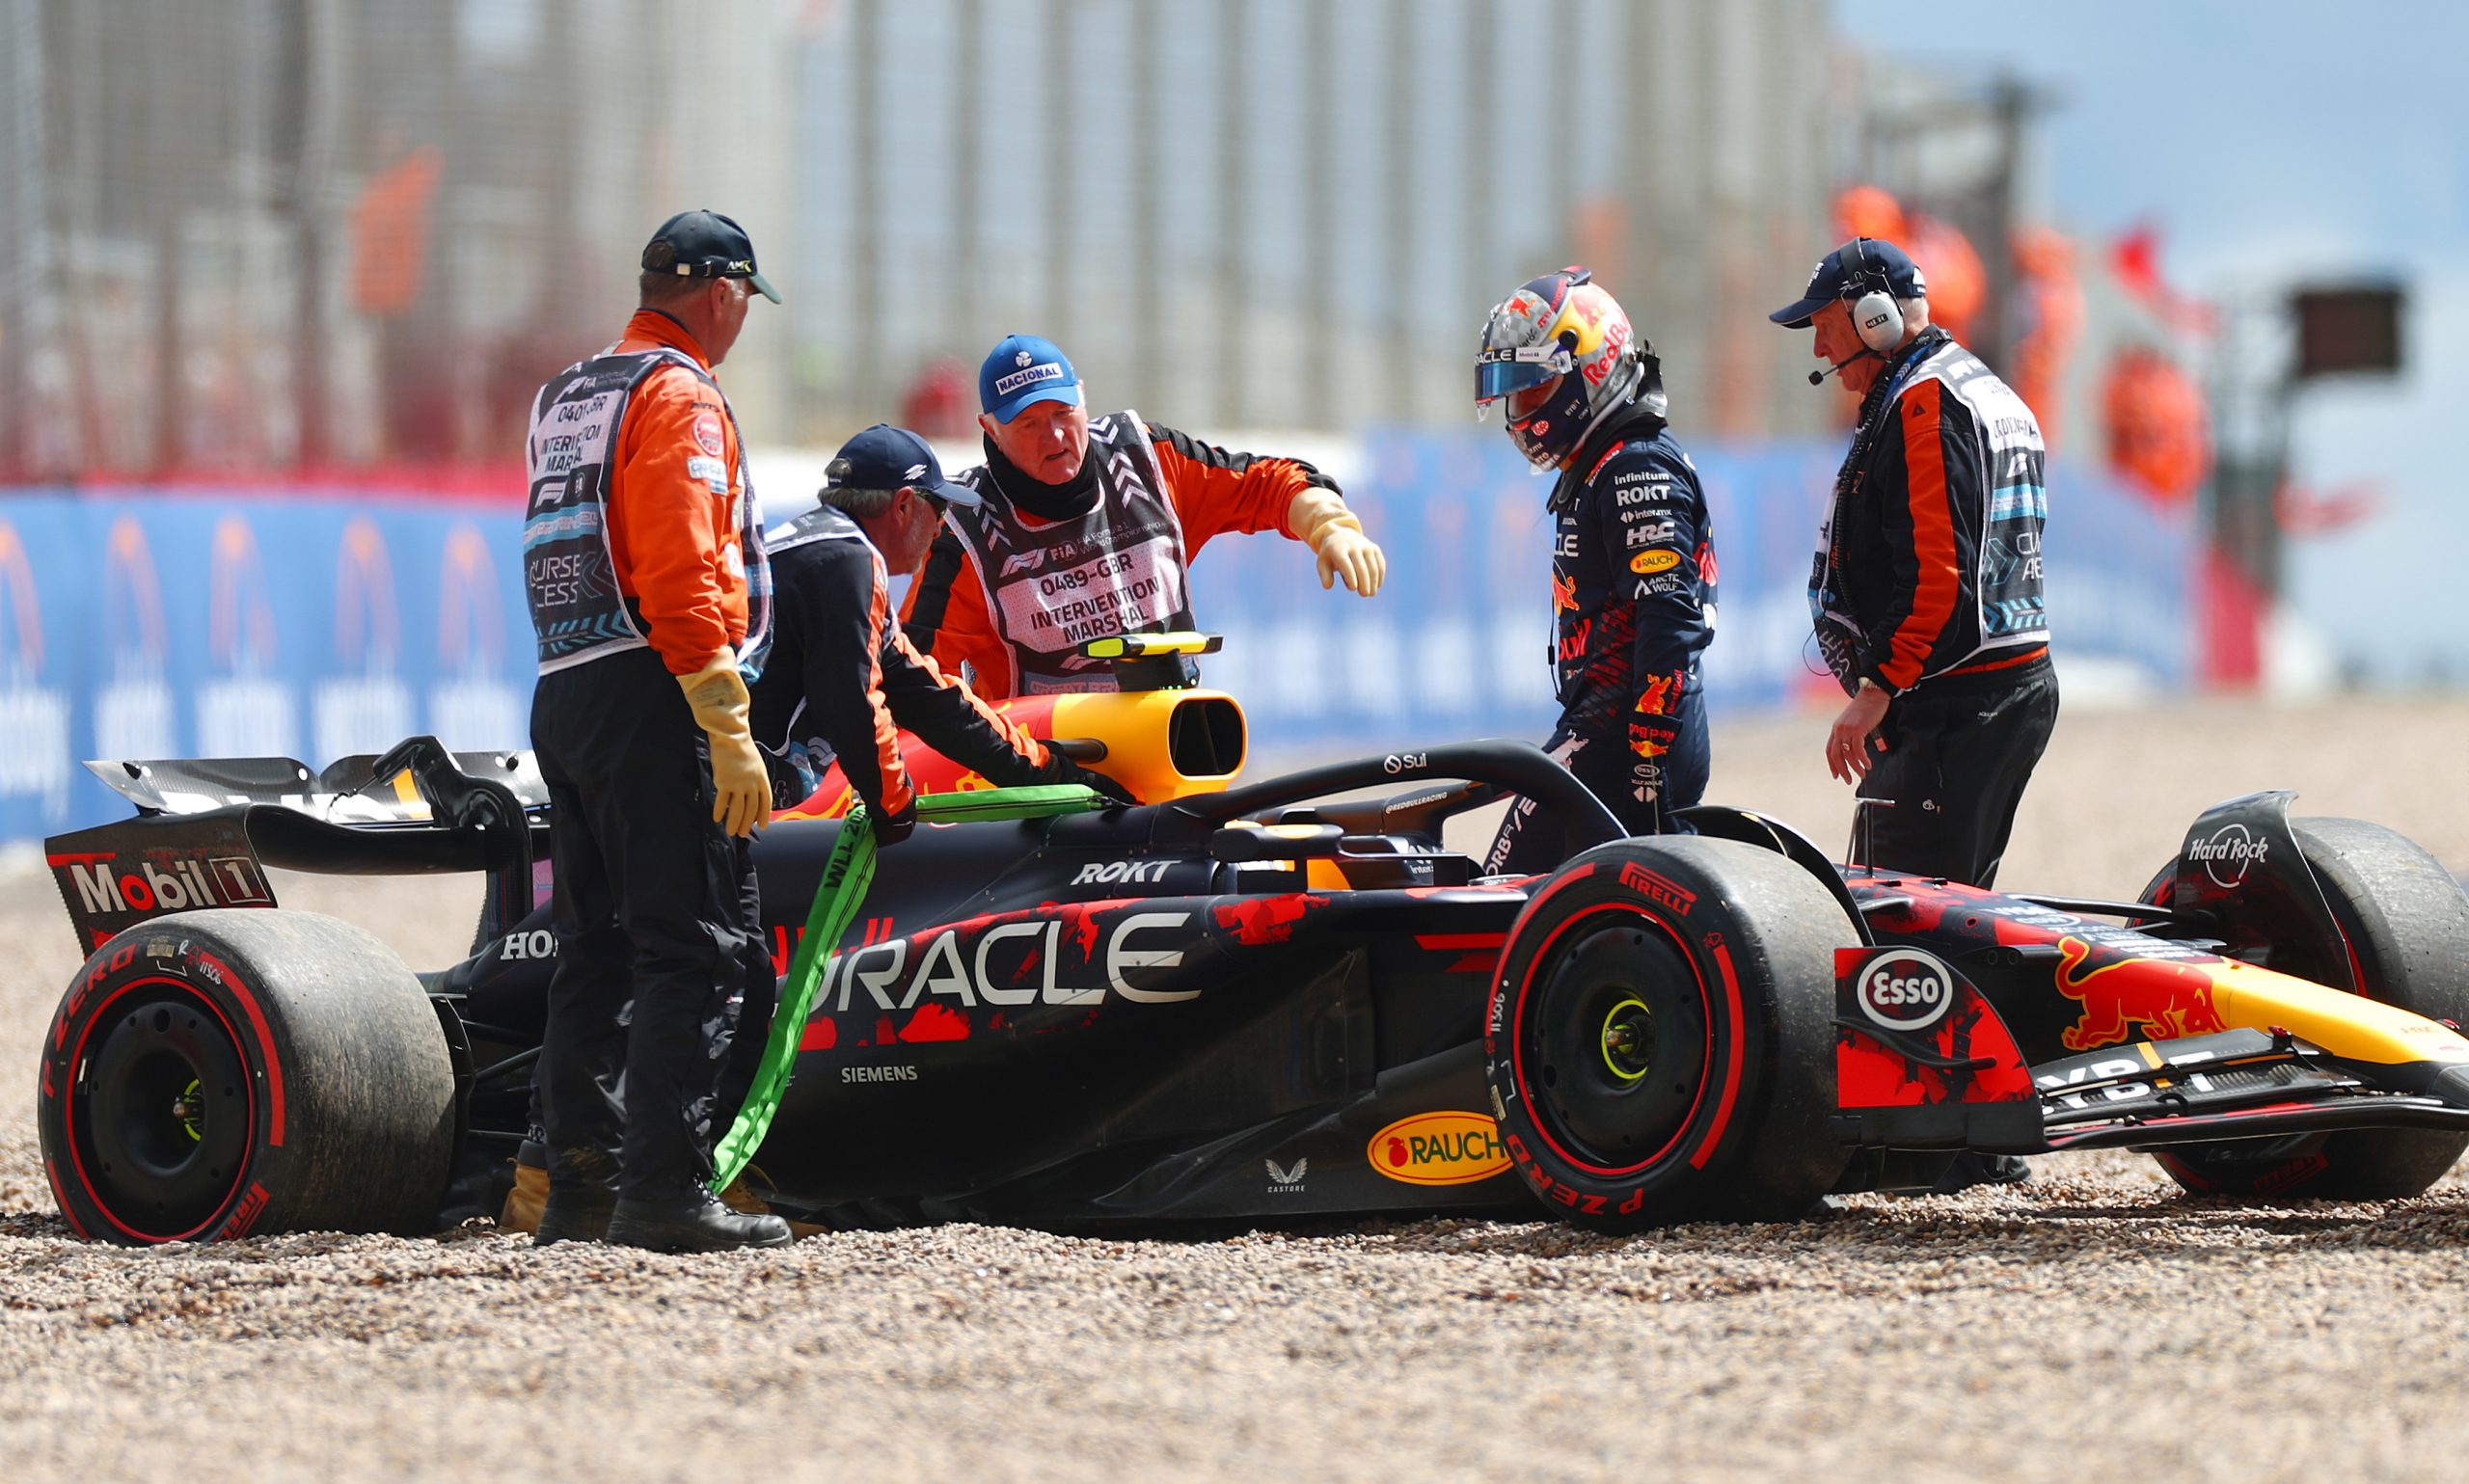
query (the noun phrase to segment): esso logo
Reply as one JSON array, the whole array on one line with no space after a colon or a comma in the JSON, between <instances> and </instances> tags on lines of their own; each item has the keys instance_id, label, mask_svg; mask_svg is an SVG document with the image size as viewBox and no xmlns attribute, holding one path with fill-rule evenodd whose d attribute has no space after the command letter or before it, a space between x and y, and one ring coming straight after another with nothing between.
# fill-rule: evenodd
<instances>
[{"instance_id":1,"label":"esso logo","mask_svg":"<svg viewBox=\"0 0 2469 1484\"><path fill-rule=\"evenodd\" d=\"M1861 1012L1875 1024L1891 1031L1915 1032L1934 1026L1952 1007L1957 979L1947 965L1932 955L1913 950L1902 950L1876 958L1860 971L1855 989Z\"/></svg>"}]
</instances>

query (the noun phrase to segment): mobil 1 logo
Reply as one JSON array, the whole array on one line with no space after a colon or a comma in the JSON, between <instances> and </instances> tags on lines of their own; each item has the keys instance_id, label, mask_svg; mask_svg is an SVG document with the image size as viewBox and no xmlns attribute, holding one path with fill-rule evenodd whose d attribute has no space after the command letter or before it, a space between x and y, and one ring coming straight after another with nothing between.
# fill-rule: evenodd
<instances>
[{"instance_id":1,"label":"mobil 1 logo","mask_svg":"<svg viewBox=\"0 0 2469 1484\"><path fill-rule=\"evenodd\" d=\"M1859 1012L1867 1021L1888 1031L1910 1033L1927 1030L1941 1020L1952 1007L1959 981L1953 970L1936 956L1915 949L1894 949L1879 953L1858 970L1853 992Z\"/></svg>"}]
</instances>

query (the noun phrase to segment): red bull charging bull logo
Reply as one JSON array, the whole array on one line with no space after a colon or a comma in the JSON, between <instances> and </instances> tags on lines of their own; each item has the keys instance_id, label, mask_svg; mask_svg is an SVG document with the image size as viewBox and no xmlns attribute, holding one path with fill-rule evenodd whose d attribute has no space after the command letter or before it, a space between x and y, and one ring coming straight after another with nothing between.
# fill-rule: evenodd
<instances>
[{"instance_id":1,"label":"red bull charging bull logo","mask_svg":"<svg viewBox=\"0 0 2469 1484\"><path fill-rule=\"evenodd\" d=\"M1669 715L1676 709L1685 688L1685 673L1673 672L1649 676L1644 679L1635 710L1639 713L1657 715Z\"/></svg>"},{"instance_id":2,"label":"red bull charging bull logo","mask_svg":"<svg viewBox=\"0 0 2469 1484\"><path fill-rule=\"evenodd\" d=\"M2229 1028L2213 1004L2213 984L2203 968L2180 962L2134 958L2086 970L2095 949L2082 938L2069 935L2059 939L2061 961L2055 980L2061 992L2085 1007L2075 1024L2061 1034L2061 1043L2070 1050L2082 1051L2128 1040L2134 1026L2143 1026L2149 1039L2165 1039L2216 1033Z\"/></svg>"}]
</instances>

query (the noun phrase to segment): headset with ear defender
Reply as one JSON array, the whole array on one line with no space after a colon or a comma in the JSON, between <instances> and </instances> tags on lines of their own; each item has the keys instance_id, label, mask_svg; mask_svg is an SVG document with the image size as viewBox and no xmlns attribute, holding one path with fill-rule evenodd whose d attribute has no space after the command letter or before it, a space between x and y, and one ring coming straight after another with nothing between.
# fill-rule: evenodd
<instances>
[{"instance_id":1,"label":"headset with ear defender","mask_svg":"<svg viewBox=\"0 0 2469 1484\"><path fill-rule=\"evenodd\" d=\"M1856 236L1848 245L1854 259L1846 283L1847 289L1858 292L1851 300L1851 313L1860 342L1875 354L1889 354L1901 343L1905 319L1894 298L1886 267L1866 253L1867 238Z\"/></svg>"}]
</instances>

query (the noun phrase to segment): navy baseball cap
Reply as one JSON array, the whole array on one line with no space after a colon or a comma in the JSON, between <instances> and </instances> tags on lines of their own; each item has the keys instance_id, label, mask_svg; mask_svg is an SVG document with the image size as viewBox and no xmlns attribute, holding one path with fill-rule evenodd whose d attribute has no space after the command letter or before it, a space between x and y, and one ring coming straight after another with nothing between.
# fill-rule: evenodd
<instances>
[{"instance_id":1,"label":"navy baseball cap","mask_svg":"<svg viewBox=\"0 0 2469 1484\"><path fill-rule=\"evenodd\" d=\"M1833 251L1818 263L1801 300L1770 313L1770 321L1788 328L1804 328L1819 310L1829 303L1857 298L1867 284L1857 284L1864 265L1870 278L1883 272L1892 297L1900 299L1922 299L1926 297L1924 277L1909 256L1893 243L1875 238L1857 238Z\"/></svg>"},{"instance_id":2,"label":"navy baseball cap","mask_svg":"<svg viewBox=\"0 0 2469 1484\"><path fill-rule=\"evenodd\" d=\"M1045 400L1078 406L1083 400L1079 380L1071 363L1053 342L1034 336L1011 335L998 343L982 364L980 374L981 410L1007 424L1028 406Z\"/></svg>"},{"instance_id":3,"label":"navy baseball cap","mask_svg":"<svg viewBox=\"0 0 2469 1484\"><path fill-rule=\"evenodd\" d=\"M646 271L691 277L749 279L752 287L776 304L782 302L778 293L757 267L748 235L731 217L706 209L679 213L661 225L643 251L639 266Z\"/></svg>"},{"instance_id":4,"label":"navy baseball cap","mask_svg":"<svg viewBox=\"0 0 2469 1484\"><path fill-rule=\"evenodd\" d=\"M853 437L841 446L827 469L826 494L838 489L887 491L909 487L953 505L976 506L983 502L975 492L946 480L935 453L923 438L908 429L878 423Z\"/></svg>"}]
</instances>

